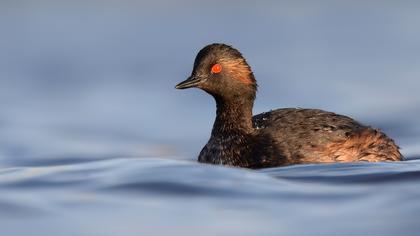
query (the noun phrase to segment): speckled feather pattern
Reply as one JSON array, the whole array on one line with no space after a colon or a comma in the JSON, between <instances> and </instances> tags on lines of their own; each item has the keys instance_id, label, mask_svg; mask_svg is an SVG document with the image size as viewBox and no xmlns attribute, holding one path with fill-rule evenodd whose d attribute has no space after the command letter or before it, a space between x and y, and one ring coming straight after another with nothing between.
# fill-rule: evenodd
<instances>
[{"instance_id":1,"label":"speckled feather pattern","mask_svg":"<svg viewBox=\"0 0 420 236\"><path fill-rule=\"evenodd\" d=\"M257 140L259 136L269 136L278 148L276 152L280 152L288 164L307 163L353 162L358 161L395 161L402 160L403 158L393 140L389 138L379 130L363 125L348 117L316 109L304 109L286 108L260 114L253 117L253 123L256 130L254 134Z\"/></svg>"}]
</instances>

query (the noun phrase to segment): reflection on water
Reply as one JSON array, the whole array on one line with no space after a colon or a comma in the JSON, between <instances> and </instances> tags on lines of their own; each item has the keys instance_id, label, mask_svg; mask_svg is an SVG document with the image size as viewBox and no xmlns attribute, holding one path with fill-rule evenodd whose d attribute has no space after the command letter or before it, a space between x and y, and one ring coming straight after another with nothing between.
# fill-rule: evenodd
<instances>
[{"instance_id":1,"label":"reflection on water","mask_svg":"<svg viewBox=\"0 0 420 236\"><path fill-rule=\"evenodd\" d=\"M114 1L100 2L40 1L0 1L0 131L0 212L2 235L25 235L36 232L41 235L360 235L419 235L420 193L418 186L420 175L420 98L418 94L420 70L420 56L419 3L379 3L312 1L225 2L167 1ZM177 91L172 87L190 74L195 53L209 42L227 42L239 48L251 64L260 85L254 113L280 107L314 107L338 112L383 129L402 147L402 153L410 160L399 163L369 163L291 166L256 171L199 164L195 162L196 155L208 138L214 117L214 103L209 96L199 90Z\"/></svg>"}]
</instances>

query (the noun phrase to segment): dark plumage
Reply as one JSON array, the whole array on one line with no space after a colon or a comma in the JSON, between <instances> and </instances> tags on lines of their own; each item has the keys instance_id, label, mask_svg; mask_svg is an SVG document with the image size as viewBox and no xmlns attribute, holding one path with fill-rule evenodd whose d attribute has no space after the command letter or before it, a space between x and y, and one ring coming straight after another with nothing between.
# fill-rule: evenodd
<instances>
[{"instance_id":1,"label":"dark plumage","mask_svg":"<svg viewBox=\"0 0 420 236\"><path fill-rule=\"evenodd\" d=\"M393 140L379 130L363 125L348 117L316 109L297 109L293 108L279 109L253 116L252 109L257 88L256 81L249 65L239 51L225 44L212 44L203 48L197 55L191 76L185 81L175 87L181 89L196 87L204 90L215 98L217 106L217 113L210 139L200 153L198 160L205 163L219 164L251 168L273 167L292 164L369 161L370 162L404 160Z\"/></svg>"}]
</instances>

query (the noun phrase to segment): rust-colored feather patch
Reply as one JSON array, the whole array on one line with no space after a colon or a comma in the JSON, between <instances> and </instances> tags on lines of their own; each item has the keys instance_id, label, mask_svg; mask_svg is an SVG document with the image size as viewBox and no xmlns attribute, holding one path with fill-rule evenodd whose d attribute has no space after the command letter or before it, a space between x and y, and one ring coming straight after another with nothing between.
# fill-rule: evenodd
<instances>
[{"instance_id":1,"label":"rust-colored feather patch","mask_svg":"<svg viewBox=\"0 0 420 236\"><path fill-rule=\"evenodd\" d=\"M403 160L403 157L399 151L398 147L394 142L394 141L378 130L370 128L366 128L343 141L329 144L314 152L318 158L329 160L332 162L350 162L365 161L369 162L390 161L396 161Z\"/></svg>"},{"instance_id":2,"label":"rust-colored feather patch","mask_svg":"<svg viewBox=\"0 0 420 236\"><path fill-rule=\"evenodd\" d=\"M243 83L248 85L255 84L255 80L252 77L252 73L251 69L244 59L240 58L236 59L220 59L220 62L232 77L234 79L238 80Z\"/></svg>"}]
</instances>

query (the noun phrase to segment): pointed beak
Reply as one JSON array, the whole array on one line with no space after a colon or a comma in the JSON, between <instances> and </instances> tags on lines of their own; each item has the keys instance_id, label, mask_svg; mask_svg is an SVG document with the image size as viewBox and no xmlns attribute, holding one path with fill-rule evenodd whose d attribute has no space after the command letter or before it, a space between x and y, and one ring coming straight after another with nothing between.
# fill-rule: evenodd
<instances>
[{"instance_id":1,"label":"pointed beak","mask_svg":"<svg viewBox=\"0 0 420 236\"><path fill-rule=\"evenodd\" d=\"M175 86L176 89L185 89L195 87L196 87L204 80L200 77L198 77L193 75L189 77L184 81L180 83Z\"/></svg>"}]
</instances>

